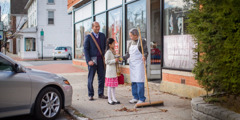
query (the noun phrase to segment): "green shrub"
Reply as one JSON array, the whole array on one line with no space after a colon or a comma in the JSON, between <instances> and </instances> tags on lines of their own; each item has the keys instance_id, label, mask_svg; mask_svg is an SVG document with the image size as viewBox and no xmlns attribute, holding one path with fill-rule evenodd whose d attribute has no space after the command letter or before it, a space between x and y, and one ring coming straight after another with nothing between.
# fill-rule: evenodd
<instances>
[{"instance_id":1,"label":"green shrub","mask_svg":"<svg viewBox=\"0 0 240 120\"><path fill-rule=\"evenodd\" d=\"M193 35L195 43L198 44L194 51L199 53L198 56L195 56L196 62L195 68L193 70L195 77L199 82L207 91L222 92L239 95L240 93L240 0L194 0L190 2L193 3L193 8L188 15L188 32Z\"/></svg>"}]
</instances>

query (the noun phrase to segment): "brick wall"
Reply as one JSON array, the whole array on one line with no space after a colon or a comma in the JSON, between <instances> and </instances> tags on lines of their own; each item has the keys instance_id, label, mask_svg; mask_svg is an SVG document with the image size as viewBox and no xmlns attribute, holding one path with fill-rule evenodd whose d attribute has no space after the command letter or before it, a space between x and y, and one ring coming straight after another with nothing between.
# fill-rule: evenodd
<instances>
[{"instance_id":1,"label":"brick wall","mask_svg":"<svg viewBox=\"0 0 240 120\"><path fill-rule=\"evenodd\" d=\"M202 88L198 83L198 82L196 79L195 81L194 74L190 72L181 71L173 70L164 70L163 68L162 74L162 78L163 76L162 80L165 81L176 83L180 84L184 84L186 85L198 87Z\"/></svg>"}]
</instances>

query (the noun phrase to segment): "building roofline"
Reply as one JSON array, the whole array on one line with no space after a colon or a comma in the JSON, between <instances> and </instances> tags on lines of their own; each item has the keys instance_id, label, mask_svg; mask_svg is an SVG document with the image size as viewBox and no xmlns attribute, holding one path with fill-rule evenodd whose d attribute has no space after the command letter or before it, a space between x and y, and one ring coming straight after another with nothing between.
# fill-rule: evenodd
<instances>
[{"instance_id":1,"label":"building roofline","mask_svg":"<svg viewBox=\"0 0 240 120\"><path fill-rule=\"evenodd\" d=\"M24 9L28 9L32 3L34 1L32 0L28 0L27 4L25 5Z\"/></svg>"}]
</instances>

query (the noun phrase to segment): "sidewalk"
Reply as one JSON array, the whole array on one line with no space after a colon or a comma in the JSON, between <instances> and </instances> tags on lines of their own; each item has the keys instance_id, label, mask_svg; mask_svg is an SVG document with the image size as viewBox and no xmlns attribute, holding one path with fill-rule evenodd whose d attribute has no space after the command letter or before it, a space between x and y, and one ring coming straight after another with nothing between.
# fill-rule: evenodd
<instances>
[{"instance_id":1,"label":"sidewalk","mask_svg":"<svg viewBox=\"0 0 240 120\"><path fill-rule=\"evenodd\" d=\"M16 54L10 53L11 52L6 52L6 55L12 58L13 60L18 61L38 61L42 60L42 59L23 59ZM51 58L43 58L43 62L44 61L48 61L53 59ZM5 52L3 52L1 53L5 54Z\"/></svg>"},{"instance_id":2,"label":"sidewalk","mask_svg":"<svg viewBox=\"0 0 240 120\"><path fill-rule=\"evenodd\" d=\"M133 109L135 105L128 102L132 97L131 92L131 85L121 85L116 88L116 98L122 103L119 105L109 105L106 99L98 99L97 92L97 80L95 76L94 84L95 96L94 95L95 101L88 101L87 80L87 72L78 73L61 74L68 79L73 87L73 96L72 107L82 114L91 119L98 120L136 120L134 119L143 120L191 120L191 109L190 100L188 99L181 98L177 96L172 95L165 93L150 89L151 101L155 101L164 100L164 106L147 107L143 108L137 108L135 112L117 111L124 107L128 109ZM105 86L105 95L107 95L107 89ZM147 90L145 95L147 98ZM150 84L150 88L152 88L151 86ZM167 110L167 112L163 111Z\"/></svg>"}]
</instances>

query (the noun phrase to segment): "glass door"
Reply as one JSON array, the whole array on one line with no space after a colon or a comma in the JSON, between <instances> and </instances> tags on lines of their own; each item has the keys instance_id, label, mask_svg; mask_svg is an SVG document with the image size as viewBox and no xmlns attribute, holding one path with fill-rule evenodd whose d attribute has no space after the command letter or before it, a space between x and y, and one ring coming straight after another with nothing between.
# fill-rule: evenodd
<instances>
[{"instance_id":1,"label":"glass door","mask_svg":"<svg viewBox=\"0 0 240 120\"><path fill-rule=\"evenodd\" d=\"M160 0L150 0L148 6L150 6L149 11L150 16L149 17L150 19L148 25L151 27L147 27L150 29L150 34L149 32L150 38L149 42L150 52L148 66L148 78L152 80L160 80L161 78L161 67L162 61L161 63L162 51L162 45L161 34L160 11Z\"/></svg>"}]
</instances>

